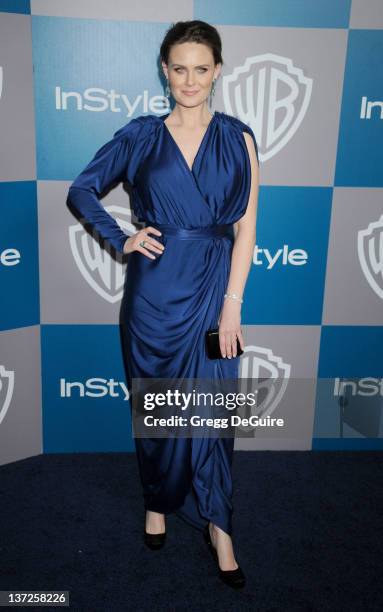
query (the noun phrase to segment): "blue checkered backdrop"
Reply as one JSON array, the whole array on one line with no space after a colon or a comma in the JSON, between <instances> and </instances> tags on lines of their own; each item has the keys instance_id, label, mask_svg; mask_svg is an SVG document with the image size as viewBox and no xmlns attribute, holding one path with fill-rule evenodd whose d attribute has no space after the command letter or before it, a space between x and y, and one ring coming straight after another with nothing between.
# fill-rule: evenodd
<instances>
[{"instance_id":1,"label":"blue checkered backdrop","mask_svg":"<svg viewBox=\"0 0 383 612\"><path fill-rule=\"evenodd\" d=\"M178 20L201 19L217 27L222 37L224 64L212 108L238 117L251 126L257 138L260 160L260 186L254 256L244 296L241 321L247 348L240 360L240 378L258 377L268 382L259 414L283 414L290 424L286 436L256 433L236 439L236 449L382 449L383 299L383 134L383 10L381 0L238 0L186 0L175 8L170 0L123 1L0 0L1 223L0 227L1 321L0 388L0 464L48 452L134 451L131 416L120 343L119 316L126 264L88 232L65 204L69 185L111 135L137 115L167 112L164 82L161 78L159 47L168 26ZM136 231L125 186L120 184L101 201L127 233Z\"/></svg>"}]
</instances>

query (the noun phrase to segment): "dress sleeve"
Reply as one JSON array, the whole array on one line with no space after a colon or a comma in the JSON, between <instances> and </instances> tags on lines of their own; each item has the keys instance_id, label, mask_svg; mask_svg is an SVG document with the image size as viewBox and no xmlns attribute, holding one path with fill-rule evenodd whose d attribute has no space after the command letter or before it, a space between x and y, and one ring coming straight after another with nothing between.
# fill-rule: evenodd
<instances>
[{"instance_id":1,"label":"dress sleeve","mask_svg":"<svg viewBox=\"0 0 383 612\"><path fill-rule=\"evenodd\" d=\"M137 117L115 132L113 138L102 146L95 154L93 158L77 177L69 187L68 196L69 201L81 214L86 221L93 225L102 237L110 242L117 251L122 253L124 243L129 236L125 233L117 222L106 210L98 199L104 191L123 180L133 180L133 148L140 130L140 123Z\"/></svg>"}]
</instances>

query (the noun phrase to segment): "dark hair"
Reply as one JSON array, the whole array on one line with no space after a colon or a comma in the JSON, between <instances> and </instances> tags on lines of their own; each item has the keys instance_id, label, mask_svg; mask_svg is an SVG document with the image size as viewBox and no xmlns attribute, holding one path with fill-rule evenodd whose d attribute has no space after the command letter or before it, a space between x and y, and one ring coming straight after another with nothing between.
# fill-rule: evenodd
<instances>
[{"instance_id":1,"label":"dark hair","mask_svg":"<svg viewBox=\"0 0 383 612\"><path fill-rule=\"evenodd\" d=\"M197 20L191 21L180 21L171 25L164 38L160 48L160 52L161 60L166 64L168 64L170 50L173 45L188 42L194 42L204 44L212 50L215 65L219 63L223 63L222 54L222 45L221 38L216 28L203 21Z\"/></svg>"}]
</instances>

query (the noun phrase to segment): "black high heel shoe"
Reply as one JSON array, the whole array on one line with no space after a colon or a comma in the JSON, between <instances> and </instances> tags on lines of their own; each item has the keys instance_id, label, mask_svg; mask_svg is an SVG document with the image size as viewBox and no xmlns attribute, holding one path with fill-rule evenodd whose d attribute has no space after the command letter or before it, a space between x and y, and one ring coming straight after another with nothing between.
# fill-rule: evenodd
<instances>
[{"instance_id":1,"label":"black high heel shoe","mask_svg":"<svg viewBox=\"0 0 383 612\"><path fill-rule=\"evenodd\" d=\"M151 534L147 532L145 528L144 529L144 541L147 547L151 549L152 550L157 550L162 548L165 542L166 538L166 531L161 533L155 534Z\"/></svg>"},{"instance_id":2,"label":"black high heel shoe","mask_svg":"<svg viewBox=\"0 0 383 612\"><path fill-rule=\"evenodd\" d=\"M219 566L218 555L216 550L211 540L209 528L209 524L204 528L203 533L204 539L207 544L210 551L212 555L218 566L218 573L223 582L229 586L236 589L244 587L246 583L246 579L244 574L238 563L238 568L231 570L222 570Z\"/></svg>"}]
</instances>

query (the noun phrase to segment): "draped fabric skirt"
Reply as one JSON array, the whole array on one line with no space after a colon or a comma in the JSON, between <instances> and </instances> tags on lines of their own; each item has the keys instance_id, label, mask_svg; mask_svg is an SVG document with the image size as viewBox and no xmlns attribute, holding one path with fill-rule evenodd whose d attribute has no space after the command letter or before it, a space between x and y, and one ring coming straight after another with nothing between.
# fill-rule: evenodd
<instances>
[{"instance_id":1,"label":"draped fabric skirt","mask_svg":"<svg viewBox=\"0 0 383 612\"><path fill-rule=\"evenodd\" d=\"M205 344L205 331L213 327L217 327L229 276L233 241L233 225L227 224L189 229L173 225L151 224L162 232L161 236L151 235L166 246L164 252L152 260L136 250L129 255L121 311L122 347L128 387L132 390L132 378L185 378L238 379L239 357L219 359L207 359ZM173 512L198 529L202 529L210 521L231 535L232 531L232 477L231 472L234 443L233 437L212 436L204 438L192 436L188 438L163 438L135 437L135 445L145 509L166 514Z\"/></svg>"}]
</instances>

